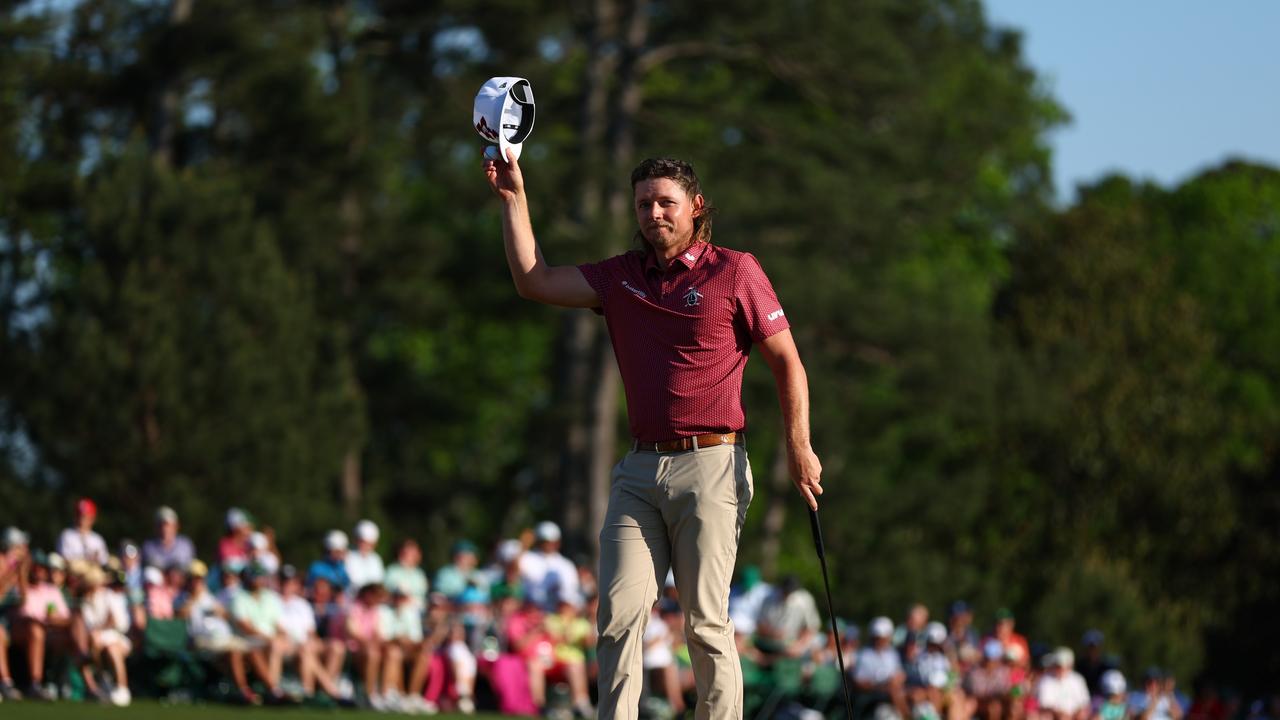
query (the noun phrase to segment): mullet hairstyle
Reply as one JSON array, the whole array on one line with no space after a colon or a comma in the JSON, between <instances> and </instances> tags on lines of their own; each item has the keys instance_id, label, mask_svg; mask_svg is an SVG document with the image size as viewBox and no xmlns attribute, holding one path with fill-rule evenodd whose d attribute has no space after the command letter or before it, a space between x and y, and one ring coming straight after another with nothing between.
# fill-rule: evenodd
<instances>
[{"instance_id":1,"label":"mullet hairstyle","mask_svg":"<svg viewBox=\"0 0 1280 720\"><path fill-rule=\"evenodd\" d=\"M640 163L631 174L631 185L634 193L635 187L640 181L663 178L671 179L682 187L690 199L702 193L699 180L691 164L674 158L649 158ZM712 220L716 209L704 194L704 206L693 218L693 240L710 243L712 236ZM643 248L648 246L643 235L638 229L634 238Z\"/></svg>"}]
</instances>

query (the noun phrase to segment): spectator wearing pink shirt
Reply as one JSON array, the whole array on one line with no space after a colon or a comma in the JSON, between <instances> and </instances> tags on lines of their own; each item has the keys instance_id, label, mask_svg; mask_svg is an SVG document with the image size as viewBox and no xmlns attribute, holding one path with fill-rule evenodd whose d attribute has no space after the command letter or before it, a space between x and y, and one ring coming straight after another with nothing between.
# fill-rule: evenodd
<instances>
[{"instance_id":1,"label":"spectator wearing pink shirt","mask_svg":"<svg viewBox=\"0 0 1280 720\"><path fill-rule=\"evenodd\" d=\"M0 557L0 700L16 700L21 698L21 694L16 688L11 676L8 661L8 652L10 641L8 621L9 599L18 597L25 582L25 578L29 571L30 557L28 553L29 538L24 532L14 526L5 529L3 553Z\"/></svg>"},{"instance_id":2,"label":"spectator wearing pink shirt","mask_svg":"<svg viewBox=\"0 0 1280 720\"><path fill-rule=\"evenodd\" d=\"M373 709L381 711L387 708L382 674L386 637L382 614L385 591L380 583L369 583L359 588L346 617L345 628L349 651L353 652L357 667L361 671L369 704Z\"/></svg>"},{"instance_id":3,"label":"spectator wearing pink shirt","mask_svg":"<svg viewBox=\"0 0 1280 720\"><path fill-rule=\"evenodd\" d=\"M238 571L248 566L251 555L250 537L253 532L253 524L247 513L239 508L230 508L225 517L226 532L220 540L218 548L218 561L222 566L230 565Z\"/></svg>"},{"instance_id":4,"label":"spectator wearing pink shirt","mask_svg":"<svg viewBox=\"0 0 1280 720\"><path fill-rule=\"evenodd\" d=\"M175 590L166 583L165 574L157 567L148 567L143 571L147 616L152 619L163 620L173 619L175 617L174 606Z\"/></svg>"},{"instance_id":5,"label":"spectator wearing pink shirt","mask_svg":"<svg viewBox=\"0 0 1280 720\"><path fill-rule=\"evenodd\" d=\"M72 646L70 630L71 614L61 591L50 582L48 559L43 553L36 553L33 559L28 582L20 590L21 600L14 635L15 643L25 649L30 675L30 685L26 693L32 698L51 701L53 696L43 688L43 671L47 650L57 654L65 654Z\"/></svg>"}]
</instances>

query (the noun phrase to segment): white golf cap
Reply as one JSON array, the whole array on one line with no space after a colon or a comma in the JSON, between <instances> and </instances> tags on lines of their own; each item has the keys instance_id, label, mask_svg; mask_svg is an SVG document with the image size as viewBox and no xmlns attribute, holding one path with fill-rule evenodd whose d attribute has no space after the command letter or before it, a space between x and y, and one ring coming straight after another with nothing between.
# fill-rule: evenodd
<instances>
[{"instance_id":1,"label":"white golf cap","mask_svg":"<svg viewBox=\"0 0 1280 720\"><path fill-rule=\"evenodd\" d=\"M513 539L508 539L501 542L497 548L497 556L500 562L504 564L508 564L519 558L523 552L523 547L519 540Z\"/></svg>"},{"instance_id":2,"label":"white golf cap","mask_svg":"<svg viewBox=\"0 0 1280 720\"><path fill-rule=\"evenodd\" d=\"M328 532L325 538L324 544L326 549L330 551L339 550L346 550L348 547L348 537L343 531L334 529Z\"/></svg>"},{"instance_id":3,"label":"white golf cap","mask_svg":"<svg viewBox=\"0 0 1280 720\"><path fill-rule=\"evenodd\" d=\"M1124 676L1119 670L1111 669L1103 673L1100 679L1100 685L1103 691L1107 695L1117 695L1125 693L1127 686L1126 680Z\"/></svg>"},{"instance_id":4,"label":"white golf cap","mask_svg":"<svg viewBox=\"0 0 1280 720\"><path fill-rule=\"evenodd\" d=\"M494 77L485 82L476 96L473 109L473 124L476 130L486 141L498 144L500 155L505 162L509 147L517 159L521 152L522 144L528 137L534 125L535 113L535 104L531 87L527 79L516 77Z\"/></svg>"},{"instance_id":5,"label":"white golf cap","mask_svg":"<svg viewBox=\"0 0 1280 720\"><path fill-rule=\"evenodd\" d=\"M539 523L535 528L535 536L538 541L543 542L558 542L561 538L561 531L558 525L550 521L544 521Z\"/></svg>"},{"instance_id":6,"label":"white golf cap","mask_svg":"<svg viewBox=\"0 0 1280 720\"><path fill-rule=\"evenodd\" d=\"M945 626L939 622L930 622L926 627L925 633L927 637L927 642L941 645L946 639L948 634Z\"/></svg>"},{"instance_id":7,"label":"white golf cap","mask_svg":"<svg viewBox=\"0 0 1280 720\"><path fill-rule=\"evenodd\" d=\"M254 550L263 551L267 550L269 546L268 539L264 533L255 531L250 536L250 545Z\"/></svg>"},{"instance_id":8,"label":"white golf cap","mask_svg":"<svg viewBox=\"0 0 1280 720\"><path fill-rule=\"evenodd\" d=\"M354 534L358 540L366 542L377 542L379 535L379 530L377 525L369 520L365 519L358 522L355 527Z\"/></svg>"},{"instance_id":9,"label":"white golf cap","mask_svg":"<svg viewBox=\"0 0 1280 720\"><path fill-rule=\"evenodd\" d=\"M893 633L894 627L893 622L887 617L881 616L873 619L869 625L869 634L874 638L883 638L890 637Z\"/></svg>"},{"instance_id":10,"label":"white golf cap","mask_svg":"<svg viewBox=\"0 0 1280 720\"><path fill-rule=\"evenodd\" d=\"M8 549L19 546L25 546L29 544L29 536L19 528L11 526L4 531L4 548Z\"/></svg>"},{"instance_id":11,"label":"white golf cap","mask_svg":"<svg viewBox=\"0 0 1280 720\"><path fill-rule=\"evenodd\" d=\"M230 529L238 529L242 527L250 525L248 515L242 509L233 507L227 511L225 520L226 526Z\"/></svg>"},{"instance_id":12,"label":"white golf cap","mask_svg":"<svg viewBox=\"0 0 1280 720\"><path fill-rule=\"evenodd\" d=\"M1060 647L1054 652L1057 662L1057 666L1061 667L1070 668L1074 667L1074 653L1070 648L1064 647Z\"/></svg>"},{"instance_id":13,"label":"white golf cap","mask_svg":"<svg viewBox=\"0 0 1280 720\"><path fill-rule=\"evenodd\" d=\"M143 575L145 584L152 585L160 585L164 584L164 574L160 569L154 566L149 566L144 569Z\"/></svg>"},{"instance_id":14,"label":"white golf cap","mask_svg":"<svg viewBox=\"0 0 1280 720\"><path fill-rule=\"evenodd\" d=\"M166 506L162 506L156 510L156 523L178 523L178 516L176 512L173 508Z\"/></svg>"}]
</instances>

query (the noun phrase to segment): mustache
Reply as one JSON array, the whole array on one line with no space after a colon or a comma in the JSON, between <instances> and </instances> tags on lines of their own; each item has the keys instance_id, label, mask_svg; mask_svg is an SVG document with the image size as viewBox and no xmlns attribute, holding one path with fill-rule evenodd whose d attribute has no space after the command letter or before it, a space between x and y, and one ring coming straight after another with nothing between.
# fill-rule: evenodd
<instances>
[{"instance_id":1,"label":"mustache","mask_svg":"<svg viewBox=\"0 0 1280 720\"><path fill-rule=\"evenodd\" d=\"M653 229L661 228L674 229L674 224L663 222L653 222L647 224L646 227Z\"/></svg>"}]
</instances>

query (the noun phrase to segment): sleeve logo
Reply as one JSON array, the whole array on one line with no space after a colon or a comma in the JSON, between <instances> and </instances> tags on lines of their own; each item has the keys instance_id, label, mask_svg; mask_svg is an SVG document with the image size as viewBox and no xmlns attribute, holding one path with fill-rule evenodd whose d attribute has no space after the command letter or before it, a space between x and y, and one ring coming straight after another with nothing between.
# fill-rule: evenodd
<instances>
[{"instance_id":1,"label":"sleeve logo","mask_svg":"<svg viewBox=\"0 0 1280 720\"><path fill-rule=\"evenodd\" d=\"M781 308L772 312L767 315L767 321L773 321L781 317L785 314Z\"/></svg>"}]
</instances>

